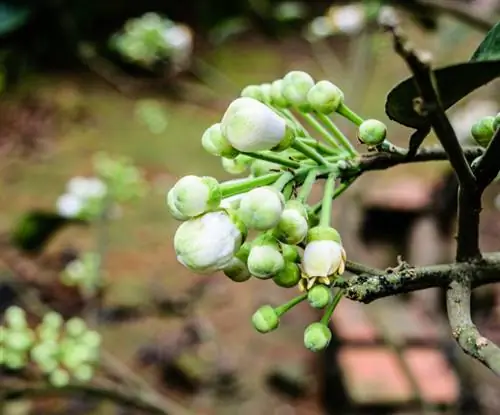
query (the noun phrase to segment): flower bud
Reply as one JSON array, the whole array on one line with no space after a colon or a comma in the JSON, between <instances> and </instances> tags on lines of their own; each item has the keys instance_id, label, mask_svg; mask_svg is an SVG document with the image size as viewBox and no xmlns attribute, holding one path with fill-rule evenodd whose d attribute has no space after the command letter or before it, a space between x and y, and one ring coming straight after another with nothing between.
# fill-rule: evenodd
<instances>
[{"instance_id":1,"label":"flower bud","mask_svg":"<svg viewBox=\"0 0 500 415\"><path fill-rule=\"evenodd\" d=\"M479 145L483 147L487 147L493 136L495 131L494 128L495 117L491 116L487 116L482 118L473 125L471 129L471 134L473 138Z\"/></svg>"},{"instance_id":2,"label":"flower bud","mask_svg":"<svg viewBox=\"0 0 500 415\"><path fill-rule=\"evenodd\" d=\"M493 123L493 128L494 132L496 132L500 126L500 113L498 113L495 117L495 119Z\"/></svg>"},{"instance_id":3,"label":"flower bud","mask_svg":"<svg viewBox=\"0 0 500 415\"><path fill-rule=\"evenodd\" d=\"M218 208L221 201L222 195L218 181L211 177L201 177L191 175L181 178L170 191L172 193L171 200L175 209L171 209L175 214L179 213L189 217L194 217L211 210ZM168 203L169 197L166 198Z\"/></svg>"},{"instance_id":4,"label":"flower bud","mask_svg":"<svg viewBox=\"0 0 500 415\"><path fill-rule=\"evenodd\" d=\"M288 108L290 105L283 95L283 79L279 79L274 81L271 85L271 100L272 104L279 108Z\"/></svg>"},{"instance_id":5,"label":"flower bud","mask_svg":"<svg viewBox=\"0 0 500 415\"><path fill-rule=\"evenodd\" d=\"M173 192L169 191L167 194L166 200L167 202L167 206L172 217L179 221L184 221L189 219L189 217L179 211L175 205L174 200L175 202L175 195Z\"/></svg>"},{"instance_id":6,"label":"flower bud","mask_svg":"<svg viewBox=\"0 0 500 415\"><path fill-rule=\"evenodd\" d=\"M260 87L262 98L262 102L266 104L271 104L272 96L272 87L271 83L264 83L260 85Z\"/></svg>"},{"instance_id":7,"label":"flower bud","mask_svg":"<svg viewBox=\"0 0 500 415\"><path fill-rule=\"evenodd\" d=\"M73 370L73 375L76 380L80 382L85 383L89 382L92 378L94 373L92 366L85 364L84 364L77 367Z\"/></svg>"},{"instance_id":8,"label":"flower bud","mask_svg":"<svg viewBox=\"0 0 500 415\"><path fill-rule=\"evenodd\" d=\"M361 143L371 146L375 146L381 144L385 140L387 132L387 128L385 124L378 120L373 119L369 119L364 121L359 127L358 132L358 138Z\"/></svg>"},{"instance_id":9,"label":"flower bud","mask_svg":"<svg viewBox=\"0 0 500 415\"><path fill-rule=\"evenodd\" d=\"M253 159L245 155L241 154L232 159L222 157L222 166L225 171L230 174L234 175L238 175L244 173L248 168L251 163L252 163Z\"/></svg>"},{"instance_id":10,"label":"flower bud","mask_svg":"<svg viewBox=\"0 0 500 415\"><path fill-rule=\"evenodd\" d=\"M328 346L332 338L332 334L329 328L325 325L319 322L316 322L309 325L306 329L304 333L304 343L305 347L311 351L315 352L323 350Z\"/></svg>"},{"instance_id":11,"label":"flower bud","mask_svg":"<svg viewBox=\"0 0 500 415\"><path fill-rule=\"evenodd\" d=\"M293 132L287 124L285 119L277 114L266 105L252 98L242 97L232 102L226 111L222 119L221 125L222 131L234 148L243 152L251 152L269 150L279 145L281 141L287 140Z\"/></svg>"},{"instance_id":12,"label":"flower bud","mask_svg":"<svg viewBox=\"0 0 500 415\"><path fill-rule=\"evenodd\" d=\"M290 288L296 286L299 282L301 278L301 272L299 267L296 263L292 262L286 262L284 268L278 273L273 277L273 281L279 286L285 288Z\"/></svg>"},{"instance_id":13,"label":"flower bud","mask_svg":"<svg viewBox=\"0 0 500 415\"><path fill-rule=\"evenodd\" d=\"M7 334L4 343L5 347L13 351L19 352L23 352L27 350L31 347L34 342L34 336L31 330L25 329L18 330L12 329L7 331Z\"/></svg>"},{"instance_id":14,"label":"flower bud","mask_svg":"<svg viewBox=\"0 0 500 415\"><path fill-rule=\"evenodd\" d=\"M10 350L6 349L8 350L3 351L3 355L4 365L8 368L12 370L20 370L28 364L27 356L23 353L19 353L16 351Z\"/></svg>"},{"instance_id":15,"label":"flower bud","mask_svg":"<svg viewBox=\"0 0 500 415\"><path fill-rule=\"evenodd\" d=\"M277 190L270 186L265 186L253 189L244 195L241 200L238 212L241 219L248 228L259 230L266 230L275 227L278 223L284 208L285 203L283 195Z\"/></svg>"},{"instance_id":16,"label":"flower bud","mask_svg":"<svg viewBox=\"0 0 500 415\"><path fill-rule=\"evenodd\" d=\"M211 273L221 269L228 265L234 255L240 247L246 236L246 230L243 224L238 219L231 210L218 210L220 211L210 212L198 217L189 220L181 224L174 237L174 246L178 261L185 266L195 272L200 273Z\"/></svg>"},{"instance_id":17,"label":"flower bud","mask_svg":"<svg viewBox=\"0 0 500 415\"><path fill-rule=\"evenodd\" d=\"M252 317L252 323L254 327L258 332L263 333L267 333L272 331L276 329L279 325L279 317L274 308L269 305L264 305L255 312Z\"/></svg>"},{"instance_id":18,"label":"flower bud","mask_svg":"<svg viewBox=\"0 0 500 415\"><path fill-rule=\"evenodd\" d=\"M272 277L279 272L284 269L285 263L284 259L279 249L278 244L271 239L263 238L260 240L255 240L248 257L247 265L251 274L260 279L267 279Z\"/></svg>"},{"instance_id":19,"label":"flower bud","mask_svg":"<svg viewBox=\"0 0 500 415\"><path fill-rule=\"evenodd\" d=\"M344 100L344 94L338 87L329 81L324 80L316 83L309 91L307 95L307 99L312 109L320 113L329 114L336 111L339 106Z\"/></svg>"},{"instance_id":20,"label":"flower bud","mask_svg":"<svg viewBox=\"0 0 500 415\"><path fill-rule=\"evenodd\" d=\"M60 368L58 368L51 373L49 377L49 381L54 387L58 387L60 388L64 387L68 385L70 381L70 377L69 373L65 370Z\"/></svg>"},{"instance_id":21,"label":"flower bud","mask_svg":"<svg viewBox=\"0 0 500 415\"><path fill-rule=\"evenodd\" d=\"M254 99L262 102L263 100L262 92L260 86L256 85L249 85L242 90L240 96L243 97L252 98Z\"/></svg>"},{"instance_id":22,"label":"flower bud","mask_svg":"<svg viewBox=\"0 0 500 415\"><path fill-rule=\"evenodd\" d=\"M18 330L23 329L27 327L26 315L25 311L21 308L16 306L10 306L5 312L4 316L6 324L11 328Z\"/></svg>"},{"instance_id":23,"label":"flower bud","mask_svg":"<svg viewBox=\"0 0 500 415\"><path fill-rule=\"evenodd\" d=\"M240 153L233 148L227 139L222 133L220 123L216 123L207 129L202 136L201 142L203 147L209 154L220 157L224 157L230 159L235 157Z\"/></svg>"},{"instance_id":24,"label":"flower bud","mask_svg":"<svg viewBox=\"0 0 500 415\"><path fill-rule=\"evenodd\" d=\"M294 245L285 244L281 244L281 246L282 254L286 262L292 262L299 263L300 261L300 255L298 247Z\"/></svg>"},{"instance_id":25,"label":"flower bud","mask_svg":"<svg viewBox=\"0 0 500 415\"><path fill-rule=\"evenodd\" d=\"M340 236L336 230L332 228L318 226L312 229L308 232L307 241L302 261L303 272L309 277L316 278L314 277L324 278L329 277L337 273L342 274L345 267L345 252L341 244Z\"/></svg>"},{"instance_id":26,"label":"flower bud","mask_svg":"<svg viewBox=\"0 0 500 415\"><path fill-rule=\"evenodd\" d=\"M281 216L275 231L276 238L285 243L295 245L301 242L306 238L308 230L307 212L303 204L295 200L287 202Z\"/></svg>"},{"instance_id":27,"label":"flower bud","mask_svg":"<svg viewBox=\"0 0 500 415\"><path fill-rule=\"evenodd\" d=\"M310 111L310 105L307 98L308 93L315 84L313 78L305 72L299 71L290 71L283 79L283 85L282 94L289 104L297 108L302 111Z\"/></svg>"},{"instance_id":28,"label":"flower bud","mask_svg":"<svg viewBox=\"0 0 500 415\"><path fill-rule=\"evenodd\" d=\"M229 278L235 282L243 282L248 280L251 276L249 271L245 262L235 256L231 260L227 266L223 270L224 274Z\"/></svg>"},{"instance_id":29,"label":"flower bud","mask_svg":"<svg viewBox=\"0 0 500 415\"><path fill-rule=\"evenodd\" d=\"M70 337L77 338L81 336L87 331L87 328L86 324L84 320L78 317L74 317L72 318L66 322L66 327L65 325L66 332Z\"/></svg>"},{"instance_id":30,"label":"flower bud","mask_svg":"<svg viewBox=\"0 0 500 415\"><path fill-rule=\"evenodd\" d=\"M314 285L308 292L308 301L312 307L319 309L326 307L332 300L332 295L330 289L324 285Z\"/></svg>"},{"instance_id":31,"label":"flower bud","mask_svg":"<svg viewBox=\"0 0 500 415\"><path fill-rule=\"evenodd\" d=\"M280 171L282 168L282 166L278 164L263 160L262 160L257 159L252 162L251 167L251 175L255 177L260 177L260 176L268 174L273 171Z\"/></svg>"}]
</instances>

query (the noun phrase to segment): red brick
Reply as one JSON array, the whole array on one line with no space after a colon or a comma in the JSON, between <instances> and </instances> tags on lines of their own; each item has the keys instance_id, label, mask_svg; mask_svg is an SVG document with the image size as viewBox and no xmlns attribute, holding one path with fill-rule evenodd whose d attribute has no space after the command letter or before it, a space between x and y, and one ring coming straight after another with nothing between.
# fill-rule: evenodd
<instances>
[{"instance_id":1,"label":"red brick","mask_svg":"<svg viewBox=\"0 0 500 415\"><path fill-rule=\"evenodd\" d=\"M350 347L346 346L339 350L338 359L348 394L355 403L363 405L403 404L411 402L414 397L411 384L397 355L390 350L381 346L366 346Z\"/></svg>"},{"instance_id":2,"label":"red brick","mask_svg":"<svg viewBox=\"0 0 500 415\"><path fill-rule=\"evenodd\" d=\"M433 404L453 404L457 402L460 392L460 387L458 378L441 352L437 349L413 348L403 352L402 356L414 378L422 398L427 402Z\"/></svg>"},{"instance_id":3,"label":"red brick","mask_svg":"<svg viewBox=\"0 0 500 415\"><path fill-rule=\"evenodd\" d=\"M340 338L341 340L350 342L365 343L375 343L380 337L377 332L375 327L369 318L365 311L365 305L349 300L344 300L339 303L332 317L333 329Z\"/></svg>"}]
</instances>

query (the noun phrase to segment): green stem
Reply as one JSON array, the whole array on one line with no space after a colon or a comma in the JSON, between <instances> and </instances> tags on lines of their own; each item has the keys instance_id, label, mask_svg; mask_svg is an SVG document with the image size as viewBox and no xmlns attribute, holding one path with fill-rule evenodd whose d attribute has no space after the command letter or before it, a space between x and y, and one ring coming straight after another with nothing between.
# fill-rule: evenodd
<instances>
[{"instance_id":1,"label":"green stem","mask_svg":"<svg viewBox=\"0 0 500 415\"><path fill-rule=\"evenodd\" d=\"M383 152L395 154L402 156L406 156L408 152L406 149L400 147L393 144L388 140L384 140L377 148L381 151Z\"/></svg>"},{"instance_id":2,"label":"green stem","mask_svg":"<svg viewBox=\"0 0 500 415\"><path fill-rule=\"evenodd\" d=\"M317 114L320 119L327 127L331 132L340 142L343 147L347 150L349 154L353 156L357 155L357 151L349 140L334 123L329 117L323 114L319 113Z\"/></svg>"},{"instance_id":3,"label":"green stem","mask_svg":"<svg viewBox=\"0 0 500 415\"><path fill-rule=\"evenodd\" d=\"M286 303L280 306L275 308L276 314L280 317L291 309L295 306L303 301L307 298L307 293L304 293L292 299Z\"/></svg>"},{"instance_id":4,"label":"green stem","mask_svg":"<svg viewBox=\"0 0 500 415\"><path fill-rule=\"evenodd\" d=\"M304 118L330 145L337 149L342 149L341 144L337 140L335 136L332 136L328 130L312 115L308 113L301 113Z\"/></svg>"},{"instance_id":5,"label":"green stem","mask_svg":"<svg viewBox=\"0 0 500 415\"><path fill-rule=\"evenodd\" d=\"M304 203L306 202L310 194L318 173L316 169L313 169L307 174L306 178L303 183L299 194L297 198L297 200L298 200Z\"/></svg>"},{"instance_id":6,"label":"green stem","mask_svg":"<svg viewBox=\"0 0 500 415\"><path fill-rule=\"evenodd\" d=\"M304 135L308 135L308 134L307 130L299 120L293 113L291 110L287 109L281 109L282 113L293 122L298 129L302 130L302 132Z\"/></svg>"},{"instance_id":7,"label":"green stem","mask_svg":"<svg viewBox=\"0 0 500 415\"><path fill-rule=\"evenodd\" d=\"M313 138L311 138L299 137L298 139L313 148L321 153L334 156L339 156L339 151Z\"/></svg>"},{"instance_id":8,"label":"green stem","mask_svg":"<svg viewBox=\"0 0 500 415\"><path fill-rule=\"evenodd\" d=\"M242 152L241 154L251 157L255 159L259 159L277 164L290 168L295 169L300 167L300 163L289 159L284 158L270 152L266 153L260 152L261 153L253 152L247 152L249 153Z\"/></svg>"},{"instance_id":9,"label":"green stem","mask_svg":"<svg viewBox=\"0 0 500 415\"><path fill-rule=\"evenodd\" d=\"M344 294L344 290L340 289L336 292L336 293L332 301L327 307L323 316L320 322L324 325L327 326L338 304L342 298Z\"/></svg>"},{"instance_id":10,"label":"green stem","mask_svg":"<svg viewBox=\"0 0 500 415\"><path fill-rule=\"evenodd\" d=\"M320 226L329 226L331 221L332 208L333 202L333 197L335 193L335 187L336 173L330 173L325 183L324 190L323 198L321 204L321 209Z\"/></svg>"},{"instance_id":11,"label":"green stem","mask_svg":"<svg viewBox=\"0 0 500 415\"><path fill-rule=\"evenodd\" d=\"M357 126L359 127L364 121L363 118L362 118L349 108L345 103L341 103L338 108L336 112L346 118Z\"/></svg>"},{"instance_id":12,"label":"green stem","mask_svg":"<svg viewBox=\"0 0 500 415\"><path fill-rule=\"evenodd\" d=\"M285 199L287 202L292 197L294 189L294 183L292 182L290 182L286 184L282 192Z\"/></svg>"},{"instance_id":13,"label":"green stem","mask_svg":"<svg viewBox=\"0 0 500 415\"><path fill-rule=\"evenodd\" d=\"M293 173L286 171L288 172L283 172L282 175L273 185L277 190L282 191L285 186L294 178L294 174L291 174Z\"/></svg>"},{"instance_id":14,"label":"green stem","mask_svg":"<svg viewBox=\"0 0 500 415\"><path fill-rule=\"evenodd\" d=\"M236 182L226 182L221 184L220 189L221 187L222 197L224 198L246 192L250 190L258 187L272 184L278 180L283 174L283 172L276 172L254 178L249 178L248 180L244 180Z\"/></svg>"},{"instance_id":15,"label":"green stem","mask_svg":"<svg viewBox=\"0 0 500 415\"><path fill-rule=\"evenodd\" d=\"M318 164L321 165L325 165L325 166L329 165L328 161L320 154L315 150L311 148L310 147L299 140L295 140L293 144L292 143L292 148L293 148L307 156Z\"/></svg>"},{"instance_id":16,"label":"green stem","mask_svg":"<svg viewBox=\"0 0 500 415\"><path fill-rule=\"evenodd\" d=\"M355 180L357 178L355 177L352 178L348 181L344 182L337 187L332 197L332 200L334 200L338 197L346 190L350 187ZM312 208L313 212L317 214L321 209L322 211L322 202L319 202Z\"/></svg>"}]
</instances>

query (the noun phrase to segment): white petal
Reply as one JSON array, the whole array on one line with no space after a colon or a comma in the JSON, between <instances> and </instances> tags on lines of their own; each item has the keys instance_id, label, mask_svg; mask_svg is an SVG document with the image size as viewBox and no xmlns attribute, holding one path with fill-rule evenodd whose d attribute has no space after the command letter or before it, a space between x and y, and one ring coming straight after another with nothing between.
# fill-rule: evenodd
<instances>
[{"instance_id":1,"label":"white petal","mask_svg":"<svg viewBox=\"0 0 500 415\"><path fill-rule=\"evenodd\" d=\"M304 253L302 263L304 272L311 277L327 277L334 273L340 266L342 259L341 245L333 241L323 240L325 241L314 241L307 244Z\"/></svg>"},{"instance_id":2,"label":"white petal","mask_svg":"<svg viewBox=\"0 0 500 415\"><path fill-rule=\"evenodd\" d=\"M79 197L72 194L64 194L57 199L56 206L58 212L61 216L69 218L73 218L77 216L81 212L83 205L82 201Z\"/></svg>"}]
</instances>

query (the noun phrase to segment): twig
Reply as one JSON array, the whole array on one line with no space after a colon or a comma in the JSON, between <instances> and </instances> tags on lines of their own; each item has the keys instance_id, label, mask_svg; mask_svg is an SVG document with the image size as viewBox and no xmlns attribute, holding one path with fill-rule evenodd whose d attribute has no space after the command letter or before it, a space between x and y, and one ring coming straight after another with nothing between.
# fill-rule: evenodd
<instances>
[{"instance_id":1,"label":"twig","mask_svg":"<svg viewBox=\"0 0 500 415\"><path fill-rule=\"evenodd\" d=\"M500 129L498 129L489 144L484 154L474 169L475 176L476 174L477 186L480 191L484 190L495 178L500 170L500 164L499 160L500 154Z\"/></svg>"}]
</instances>

